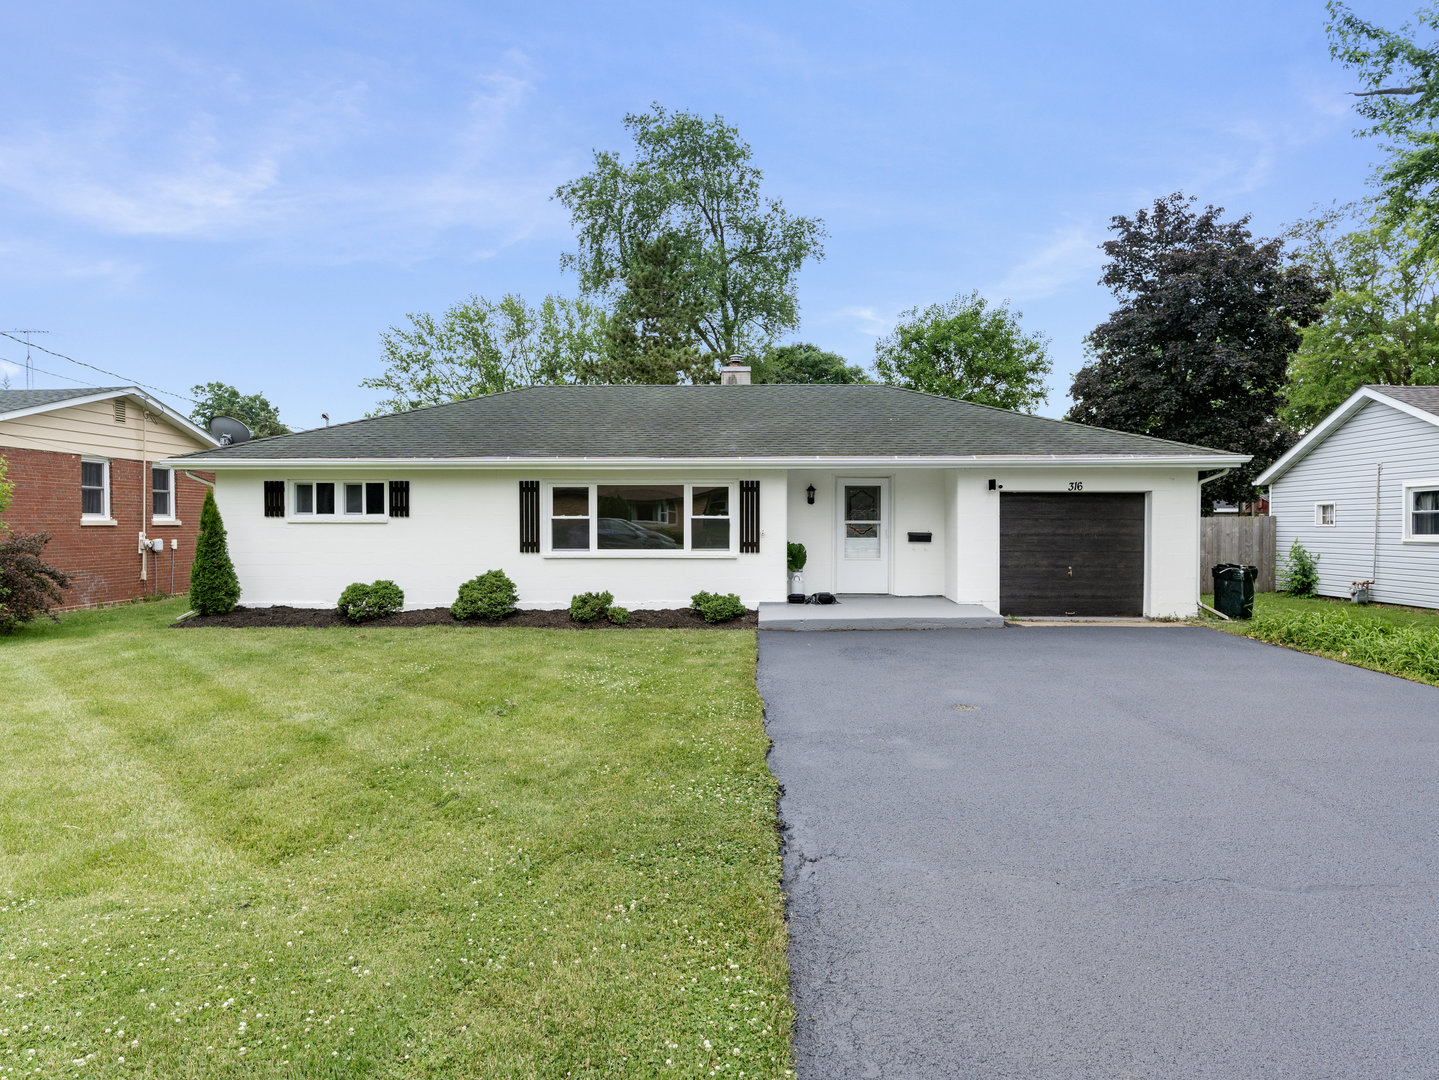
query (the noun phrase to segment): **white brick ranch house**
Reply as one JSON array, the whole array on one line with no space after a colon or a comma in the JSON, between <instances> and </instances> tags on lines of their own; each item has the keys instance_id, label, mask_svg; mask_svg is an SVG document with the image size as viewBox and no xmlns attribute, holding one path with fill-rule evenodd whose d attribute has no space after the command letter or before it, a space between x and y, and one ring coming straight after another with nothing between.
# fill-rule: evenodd
<instances>
[{"instance_id":1,"label":"white brick ranch house","mask_svg":"<svg viewBox=\"0 0 1439 1080\"><path fill-rule=\"evenodd\" d=\"M177 457L175 467L212 471L246 605L331 606L349 582L393 578L404 590L409 608L449 605L461 582L494 567L511 575L524 607L562 608L576 592L606 589L631 608L683 607L695 591L735 592L750 606L786 598L786 540L807 546L807 591L942 597L1008 614L1186 616L1196 612L1200 479L1248 460L1240 455L1079 425L878 385L535 386Z\"/></svg>"}]
</instances>

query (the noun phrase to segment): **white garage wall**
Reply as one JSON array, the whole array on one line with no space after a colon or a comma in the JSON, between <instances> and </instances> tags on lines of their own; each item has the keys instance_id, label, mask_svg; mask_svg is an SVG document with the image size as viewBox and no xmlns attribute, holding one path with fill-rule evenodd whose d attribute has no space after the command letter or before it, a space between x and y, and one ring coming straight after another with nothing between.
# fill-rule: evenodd
<instances>
[{"instance_id":1,"label":"white garage wall","mask_svg":"<svg viewBox=\"0 0 1439 1080\"><path fill-rule=\"evenodd\" d=\"M1153 617L1188 617L1196 612L1199 509L1196 469L1084 467L1062 468L1006 468L957 471L954 481L955 514L954 589L946 595L960 603L978 603L999 611L999 491L988 490L989 479L994 478L1005 492L1068 492L1071 484L1081 484L1083 492L1143 492L1147 494L1146 615Z\"/></svg>"},{"instance_id":2,"label":"white garage wall","mask_svg":"<svg viewBox=\"0 0 1439 1080\"><path fill-rule=\"evenodd\" d=\"M560 608L577 592L610 590L618 603L631 608L683 607L695 591L736 592L748 606L784 597L786 483L784 471L737 471L560 473L528 468L522 472L463 470L356 470L327 475L282 471L220 471L215 490L246 605L333 606L346 584L393 578L405 592L408 609L450 605L461 582L490 569L503 569L516 583L522 607ZM758 554L653 556L598 555L556 556L519 553L518 481L524 478L564 482L666 483L756 479L761 483L761 550ZM375 521L294 521L263 517L263 484L266 479L410 480L410 517ZM732 528L738 538L738 507Z\"/></svg>"}]
</instances>

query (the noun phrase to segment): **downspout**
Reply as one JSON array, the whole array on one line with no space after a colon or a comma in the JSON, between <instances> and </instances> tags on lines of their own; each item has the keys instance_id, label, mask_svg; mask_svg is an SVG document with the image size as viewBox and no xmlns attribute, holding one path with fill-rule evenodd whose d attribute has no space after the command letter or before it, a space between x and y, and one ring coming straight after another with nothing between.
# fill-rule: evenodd
<instances>
[{"instance_id":1,"label":"downspout","mask_svg":"<svg viewBox=\"0 0 1439 1080\"><path fill-rule=\"evenodd\" d=\"M1209 612L1225 621L1232 621L1229 617L1202 602L1202 568L1197 568L1196 579L1196 603L1200 609ZM1200 511L1196 528L1197 551L1202 551L1202 491L1197 491L1197 499L1200 505L1196 509ZM1232 472L1231 468L1225 468L1208 477L1199 478L1198 488L1202 489L1204 485L1222 478Z\"/></svg>"},{"instance_id":2,"label":"downspout","mask_svg":"<svg viewBox=\"0 0 1439 1080\"><path fill-rule=\"evenodd\" d=\"M1379 549L1379 536L1380 520L1382 463L1376 465L1376 473L1374 507L1373 542L1373 551L1370 581L1371 585L1377 581L1377 568Z\"/></svg>"},{"instance_id":3,"label":"downspout","mask_svg":"<svg viewBox=\"0 0 1439 1080\"><path fill-rule=\"evenodd\" d=\"M140 538L143 542L148 536L147 522L148 512L148 473L147 420L148 410L142 406L139 417L140 423L142 454L140 467L141 475L140 489L141 493ZM148 547L142 543L139 552L141 561L140 578L143 585L148 579Z\"/></svg>"},{"instance_id":4,"label":"downspout","mask_svg":"<svg viewBox=\"0 0 1439 1080\"><path fill-rule=\"evenodd\" d=\"M213 489L215 485L214 481L205 480L204 478L188 470L185 470L185 476L192 480L210 487Z\"/></svg>"}]
</instances>

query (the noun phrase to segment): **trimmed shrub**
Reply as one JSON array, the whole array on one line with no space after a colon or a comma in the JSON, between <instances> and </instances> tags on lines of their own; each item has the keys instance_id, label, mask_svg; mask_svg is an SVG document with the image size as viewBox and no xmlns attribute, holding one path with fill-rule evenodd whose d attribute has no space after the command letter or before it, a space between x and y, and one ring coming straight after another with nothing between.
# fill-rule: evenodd
<instances>
[{"instance_id":1,"label":"trimmed shrub","mask_svg":"<svg viewBox=\"0 0 1439 1080\"><path fill-rule=\"evenodd\" d=\"M457 600L453 603L450 610L453 617L459 620L476 619L498 620L515 611L518 594L513 582L502 570L492 570L464 582L459 588Z\"/></svg>"},{"instance_id":2,"label":"trimmed shrub","mask_svg":"<svg viewBox=\"0 0 1439 1080\"><path fill-rule=\"evenodd\" d=\"M353 622L367 621L394 613L403 607L404 593L394 581L382 579L367 585L363 583L353 583L342 592L337 605L338 612Z\"/></svg>"},{"instance_id":3,"label":"trimmed shrub","mask_svg":"<svg viewBox=\"0 0 1439 1080\"><path fill-rule=\"evenodd\" d=\"M0 634L10 634L22 624L42 615L58 620L51 609L63 600L63 591L71 582L70 575L44 562L42 557L44 548L50 539L49 533L15 535L0 543Z\"/></svg>"},{"instance_id":4,"label":"trimmed shrub","mask_svg":"<svg viewBox=\"0 0 1439 1080\"><path fill-rule=\"evenodd\" d=\"M807 563L807 551L804 544L796 542L787 542L787 570L791 573L802 571Z\"/></svg>"},{"instance_id":5,"label":"trimmed shrub","mask_svg":"<svg viewBox=\"0 0 1439 1080\"><path fill-rule=\"evenodd\" d=\"M630 621L631 615L629 610L621 606L612 606L607 609L606 616L611 623L620 626L626 625Z\"/></svg>"},{"instance_id":6,"label":"trimmed shrub","mask_svg":"<svg viewBox=\"0 0 1439 1080\"><path fill-rule=\"evenodd\" d=\"M225 614L234 609L241 595L241 588L232 562L228 554L226 532L214 496L213 489L207 489L203 504L190 579L190 604L201 615Z\"/></svg>"},{"instance_id":7,"label":"trimmed shrub","mask_svg":"<svg viewBox=\"0 0 1439 1080\"><path fill-rule=\"evenodd\" d=\"M612 593L605 591L603 592L588 592L575 595L572 599L569 608L570 617L576 622L589 623L605 616L614 598Z\"/></svg>"},{"instance_id":8,"label":"trimmed shrub","mask_svg":"<svg viewBox=\"0 0 1439 1080\"><path fill-rule=\"evenodd\" d=\"M737 594L718 594L702 591L692 597L692 609L710 623L729 621L744 615L747 610Z\"/></svg>"},{"instance_id":9,"label":"trimmed shrub","mask_svg":"<svg viewBox=\"0 0 1439 1080\"><path fill-rule=\"evenodd\" d=\"M1280 569L1280 589L1287 594L1298 597L1312 597L1316 595L1318 580L1317 564L1319 557L1309 552L1295 539Z\"/></svg>"}]
</instances>

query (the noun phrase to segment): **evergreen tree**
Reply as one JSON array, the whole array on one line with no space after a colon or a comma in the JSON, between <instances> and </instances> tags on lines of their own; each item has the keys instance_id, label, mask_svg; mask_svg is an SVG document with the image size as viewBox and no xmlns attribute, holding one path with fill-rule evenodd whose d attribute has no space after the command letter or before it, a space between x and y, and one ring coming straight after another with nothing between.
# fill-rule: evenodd
<instances>
[{"instance_id":1,"label":"evergreen tree","mask_svg":"<svg viewBox=\"0 0 1439 1080\"><path fill-rule=\"evenodd\" d=\"M234 609L241 595L241 590L233 564L228 553L225 529L212 490L207 490L201 514L200 525L191 572L190 600L193 608L201 615L224 614Z\"/></svg>"}]
</instances>

